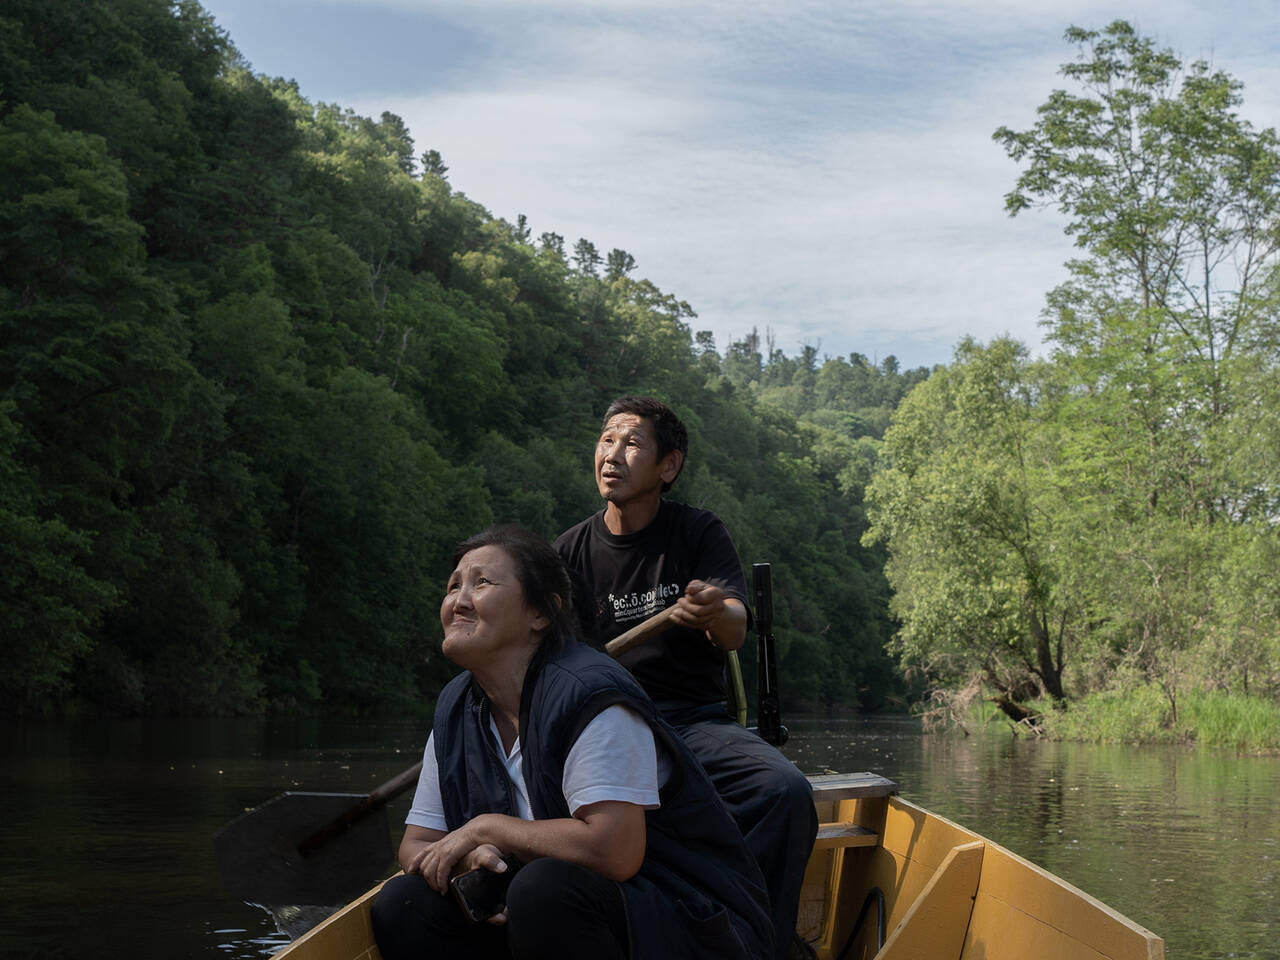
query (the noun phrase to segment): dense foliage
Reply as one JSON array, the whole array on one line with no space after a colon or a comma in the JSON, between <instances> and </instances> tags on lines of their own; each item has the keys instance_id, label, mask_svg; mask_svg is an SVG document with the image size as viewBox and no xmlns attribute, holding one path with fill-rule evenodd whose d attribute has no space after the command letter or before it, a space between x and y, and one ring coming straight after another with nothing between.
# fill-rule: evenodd
<instances>
[{"instance_id":1,"label":"dense foliage","mask_svg":"<svg viewBox=\"0 0 1280 960\"><path fill-rule=\"evenodd\" d=\"M67 707L133 713L221 713L281 709L402 707L429 699L450 671L438 654L438 602L452 544L493 520L522 521L549 537L599 507L589 464L600 412L615 394L646 391L669 400L691 425L692 460L674 493L723 514L745 560L773 561L784 700L874 706L896 690L881 548L862 546L864 492L891 409L925 371L900 372L892 359L788 357L752 334L720 354L687 305L635 276L635 257L546 232L535 242L523 217L513 226L451 189L441 153L416 149L399 117L371 119L307 98L295 85L250 74L225 35L193 0L11 0L0 14L0 628L5 648L0 688L7 711L52 713Z\"/></svg>"},{"instance_id":2,"label":"dense foliage","mask_svg":"<svg viewBox=\"0 0 1280 960\"><path fill-rule=\"evenodd\" d=\"M1274 130L1256 131L1236 114L1241 85L1200 61L1186 66L1120 21L1101 31L1069 30L1080 57L1062 69L1077 92L1054 91L1030 131L999 130L995 137L1024 168L1006 203L1011 214L1049 203L1064 211L1081 253L1067 282L1050 294L1044 321L1053 353L1034 362L1019 343L960 343L953 363L907 397L884 441L882 468L871 486L874 526L866 541L887 543L894 609L904 625L894 642L906 659L952 690L980 677L1015 718L1037 697L1058 705L1096 695L1156 694L1169 727L1181 724L1180 706L1189 696L1212 692L1280 699L1280 189L1280 151Z\"/></svg>"}]
</instances>

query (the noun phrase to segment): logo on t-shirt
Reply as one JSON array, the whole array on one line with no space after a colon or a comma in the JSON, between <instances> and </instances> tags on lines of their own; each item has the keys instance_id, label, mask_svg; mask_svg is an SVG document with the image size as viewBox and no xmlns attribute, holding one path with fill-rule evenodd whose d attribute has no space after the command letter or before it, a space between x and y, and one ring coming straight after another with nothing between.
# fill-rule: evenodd
<instances>
[{"instance_id":1,"label":"logo on t-shirt","mask_svg":"<svg viewBox=\"0 0 1280 960\"><path fill-rule=\"evenodd\" d=\"M612 609L615 624L620 624L645 619L670 605L680 596L680 587L675 583L657 585L650 590L617 595L610 593L607 599Z\"/></svg>"}]
</instances>

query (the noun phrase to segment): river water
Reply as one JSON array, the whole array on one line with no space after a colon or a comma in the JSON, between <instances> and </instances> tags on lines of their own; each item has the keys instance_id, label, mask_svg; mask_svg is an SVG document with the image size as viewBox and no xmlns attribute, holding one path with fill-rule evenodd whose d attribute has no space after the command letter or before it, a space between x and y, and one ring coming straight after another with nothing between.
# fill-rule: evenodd
<instances>
[{"instance_id":1,"label":"river water","mask_svg":"<svg viewBox=\"0 0 1280 960\"><path fill-rule=\"evenodd\" d=\"M421 723L302 720L146 721L0 724L0 957L262 958L286 942L269 913L236 900L221 888L211 837L225 822L283 790L366 792L417 760L425 737ZM1280 759L1186 748L1077 745L1015 740L998 728L970 736L925 734L907 717L840 720L806 718L793 721L786 752L804 771L873 770L898 781L905 797L982 834L1056 873L1163 937L1172 960L1231 957L1280 959ZM390 808L396 837L409 798L402 795Z\"/></svg>"}]
</instances>

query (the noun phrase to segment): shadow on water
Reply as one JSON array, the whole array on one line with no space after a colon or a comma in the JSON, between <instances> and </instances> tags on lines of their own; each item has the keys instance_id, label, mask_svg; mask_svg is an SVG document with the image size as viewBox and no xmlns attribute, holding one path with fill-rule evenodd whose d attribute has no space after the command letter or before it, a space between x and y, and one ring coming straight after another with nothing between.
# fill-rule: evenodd
<instances>
[{"instance_id":1,"label":"shadow on water","mask_svg":"<svg viewBox=\"0 0 1280 960\"><path fill-rule=\"evenodd\" d=\"M420 723L306 720L147 721L3 724L0 735L0 956L49 958L95 956L261 958L288 941L268 913L226 895L218 879L211 838L228 820L284 790L368 791L418 760L426 733ZM1280 760L1182 748L1076 745L1017 740L1001 729L972 736L924 735L912 718L833 719L787 717L792 734L785 751L806 772L872 770L898 780L904 796L1051 870L1165 938L1170 960L1230 957L1280 960ZM395 841L410 799L394 800L388 813Z\"/></svg>"},{"instance_id":2,"label":"shadow on water","mask_svg":"<svg viewBox=\"0 0 1280 960\"><path fill-rule=\"evenodd\" d=\"M288 940L265 911L230 897L220 886L211 836L233 817L284 790L367 791L418 759L425 733L411 724L240 720L194 721L146 720L48 724L6 723L0 734L0 956L53 958L90 956L250 958L268 956ZM390 810L391 823L402 822L408 798Z\"/></svg>"}]
</instances>

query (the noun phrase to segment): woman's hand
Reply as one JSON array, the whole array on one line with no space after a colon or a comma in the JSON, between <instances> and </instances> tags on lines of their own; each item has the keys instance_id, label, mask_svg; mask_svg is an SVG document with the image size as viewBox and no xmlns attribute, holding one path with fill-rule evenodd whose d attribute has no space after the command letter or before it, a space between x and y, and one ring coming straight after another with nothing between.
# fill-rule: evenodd
<instances>
[{"instance_id":1,"label":"woman's hand","mask_svg":"<svg viewBox=\"0 0 1280 960\"><path fill-rule=\"evenodd\" d=\"M398 853L398 861L406 874L421 873L421 863L431 846L446 835L443 831L430 829L414 825L407 825Z\"/></svg>"},{"instance_id":2,"label":"woman's hand","mask_svg":"<svg viewBox=\"0 0 1280 960\"><path fill-rule=\"evenodd\" d=\"M500 873L505 872L508 867L499 848L489 843L482 843L471 851L462 861L460 866L456 872L461 873L480 868Z\"/></svg>"},{"instance_id":3,"label":"woman's hand","mask_svg":"<svg viewBox=\"0 0 1280 960\"><path fill-rule=\"evenodd\" d=\"M464 859L455 873L460 874L475 869L485 869L498 873L505 873L509 868L507 863L503 860L502 853L495 845L484 843L474 848ZM507 916L504 905L504 910L487 918L487 922L494 925L501 925L507 923Z\"/></svg>"},{"instance_id":4,"label":"woman's hand","mask_svg":"<svg viewBox=\"0 0 1280 960\"><path fill-rule=\"evenodd\" d=\"M410 825L400 847L400 862L407 873L419 873L436 892L447 893L452 875L479 866L495 870L503 852L513 854L525 861L550 856L576 863L617 882L624 882L640 870L646 850L645 808L623 801L601 801L578 808L573 817L528 821L495 813L481 814L449 834Z\"/></svg>"},{"instance_id":5,"label":"woman's hand","mask_svg":"<svg viewBox=\"0 0 1280 960\"><path fill-rule=\"evenodd\" d=\"M502 859L503 849L491 842L486 842L481 834L485 822L494 820L495 816L486 814L475 818L459 829L449 833L408 825L399 850L399 861L406 874L420 874L432 888L441 893L448 893L448 883L454 875L480 867L498 872L507 869Z\"/></svg>"},{"instance_id":6,"label":"woman's hand","mask_svg":"<svg viewBox=\"0 0 1280 960\"><path fill-rule=\"evenodd\" d=\"M442 894L448 892L450 879L456 874L480 867L500 872L501 852L495 845L481 841L482 822L491 815L480 815L460 828L449 833L425 848L415 865L415 872L420 873L431 887Z\"/></svg>"}]
</instances>

